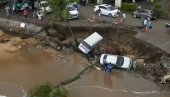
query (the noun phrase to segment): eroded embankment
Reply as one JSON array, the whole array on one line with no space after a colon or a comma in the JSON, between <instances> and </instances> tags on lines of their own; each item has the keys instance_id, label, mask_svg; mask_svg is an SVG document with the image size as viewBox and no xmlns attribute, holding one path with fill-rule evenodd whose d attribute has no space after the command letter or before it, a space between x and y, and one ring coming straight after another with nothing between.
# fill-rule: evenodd
<instances>
[{"instance_id":1,"label":"eroded embankment","mask_svg":"<svg viewBox=\"0 0 170 97\"><path fill-rule=\"evenodd\" d=\"M101 34L104 38L104 39L100 45L100 50L104 51L104 53L106 53L122 55L130 56L131 57L136 61L137 65L134 66L136 71L137 71L141 72L144 76L145 77L153 81L159 82L160 83L164 75L168 74L168 69L163 66L162 67L161 59L162 55L168 55L168 54L160 49L151 45L151 44L139 39L136 39L134 36L136 32L135 32L131 29L122 27L112 26L105 24L106 25L94 24L90 24L89 26L88 22L84 28L85 23L77 23L78 25L71 27L73 28L73 32L77 40L80 42L86 37L95 31L96 31ZM53 28L46 27L48 28L43 31L39 32L35 31L36 32L32 34L31 33L32 37L36 37L41 43L42 46L49 46L57 50L66 50L62 48L70 48L72 49L74 42L73 36L72 35L69 30L68 25L64 26L61 24L59 27L58 24L53 26L55 27ZM18 33L19 36L23 37L23 33ZM16 32L18 31L13 30L9 33L12 33L12 31ZM31 34L26 34L26 36L28 35L29 36ZM166 77L167 81L169 77Z\"/></svg>"}]
</instances>

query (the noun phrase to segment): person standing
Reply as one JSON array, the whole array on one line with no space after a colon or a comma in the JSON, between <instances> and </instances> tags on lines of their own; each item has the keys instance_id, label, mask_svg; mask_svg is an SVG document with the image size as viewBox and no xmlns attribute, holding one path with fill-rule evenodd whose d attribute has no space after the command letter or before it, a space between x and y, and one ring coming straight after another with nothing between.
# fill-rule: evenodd
<instances>
[{"instance_id":1,"label":"person standing","mask_svg":"<svg viewBox=\"0 0 170 97\"><path fill-rule=\"evenodd\" d=\"M142 7L140 3L139 5L138 3L137 10L141 10Z\"/></svg>"},{"instance_id":2,"label":"person standing","mask_svg":"<svg viewBox=\"0 0 170 97\"><path fill-rule=\"evenodd\" d=\"M148 22L147 24L148 28L149 33L150 32L152 28L152 23L149 17L148 18Z\"/></svg>"},{"instance_id":3,"label":"person standing","mask_svg":"<svg viewBox=\"0 0 170 97\"><path fill-rule=\"evenodd\" d=\"M23 14L25 18L25 19L27 23L27 19L28 11L27 9L24 9Z\"/></svg>"},{"instance_id":4,"label":"person standing","mask_svg":"<svg viewBox=\"0 0 170 97\"><path fill-rule=\"evenodd\" d=\"M8 18L9 17L10 9L8 5L7 4L5 8L6 12L6 17Z\"/></svg>"},{"instance_id":5,"label":"person standing","mask_svg":"<svg viewBox=\"0 0 170 97\"><path fill-rule=\"evenodd\" d=\"M98 15L99 17L101 14L101 8L100 10L99 6L96 12Z\"/></svg>"},{"instance_id":6,"label":"person standing","mask_svg":"<svg viewBox=\"0 0 170 97\"><path fill-rule=\"evenodd\" d=\"M113 67L114 66L110 63L108 64L107 65L107 73L110 74L111 74Z\"/></svg>"},{"instance_id":7,"label":"person standing","mask_svg":"<svg viewBox=\"0 0 170 97\"><path fill-rule=\"evenodd\" d=\"M145 19L142 15L141 20L141 29L144 29L144 21Z\"/></svg>"},{"instance_id":8,"label":"person standing","mask_svg":"<svg viewBox=\"0 0 170 97\"><path fill-rule=\"evenodd\" d=\"M126 20L126 15L127 14L123 13L122 18L123 19L122 22L124 24Z\"/></svg>"},{"instance_id":9,"label":"person standing","mask_svg":"<svg viewBox=\"0 0 170 97\"><path fill-rule=\"evenodd\" d=\"M149 19L145 18L144 23L144 32L147 32L148 30L148 20Z\"/></svg>"},{"instance_id":10,"label":"person standing","mask_svg":"<svg viewBox=\"0 0 170 97\"><path fill-rule=\"evenodd\" d=\"M36 19L37 15L35 10L33 13L33 23L36 23Z\"/></svg>"}]
</instances>

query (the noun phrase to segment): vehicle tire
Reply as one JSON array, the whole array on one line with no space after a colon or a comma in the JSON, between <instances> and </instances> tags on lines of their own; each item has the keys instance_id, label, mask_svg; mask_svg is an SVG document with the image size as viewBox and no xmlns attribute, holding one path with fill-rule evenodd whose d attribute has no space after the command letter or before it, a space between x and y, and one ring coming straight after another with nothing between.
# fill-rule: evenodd
<instances>
[{"instance_id":1,"label":"vehicle tire","mask_svg":"<svg viewBox=\"0 0 170 97\"><path fill-rule=\"evenodd\" d=\"M112 14L110 12L108 16L111 18L113 18Z\"/></svg>"},{"instance_id":2,"label":"vehicle tire","mask_svg":"<svg viewBox=\"0 0 170 97\"><path fill-rule=\"evenodd\" d=\"M134 13L133 16L135 19L137 17Z\"/></svg>"}]
</instances>

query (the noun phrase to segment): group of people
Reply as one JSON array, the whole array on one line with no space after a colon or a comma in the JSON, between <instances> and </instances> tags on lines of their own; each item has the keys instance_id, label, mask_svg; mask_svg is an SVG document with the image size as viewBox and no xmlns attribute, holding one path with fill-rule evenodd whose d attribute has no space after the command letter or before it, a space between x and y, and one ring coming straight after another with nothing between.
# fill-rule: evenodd
<instances>
[{"instance_id":1,"label":"group of people","mask_svg":"<svg viewBox=\"0 0 170 97\"><path fill-rule=\"evenodd\" d=\"M150 31L152 28L152 23L150 17L142 17L141 23L142 21L142 27L145 33L146 32L150 32Z\"/></svg>"},{"instance_id":2,"label":"group of people","mask_svg":"<svg viewBox=\"0 0 170 97\"><path fill-rule=\"evenodd\" d=\"M42 12L38 10L34 10L32 14L33 16L33 23L37 23L37 19L39 23L41 23L43 19L44 15L43 12ZM26 7L22 10L22 14L25 18L26 23L27 22L27 18L29 13L28 12L28 7ZM7 4L5 8L6 12L6 17L9 18L11 10L9 6Z\"/></svg>"},{"instance_id":3,"label":"group of people","mask_svg":"<svg viewBox=\"0 0 170 97\"><path fill-rule=\"evenodd\" d=\"M38 21L40 24L43 20L44 16L43 12L39 11L36 11L36 9L33 13L33 23L37 23L37 18L38 20Z\"/></svg>"}]
</instances>

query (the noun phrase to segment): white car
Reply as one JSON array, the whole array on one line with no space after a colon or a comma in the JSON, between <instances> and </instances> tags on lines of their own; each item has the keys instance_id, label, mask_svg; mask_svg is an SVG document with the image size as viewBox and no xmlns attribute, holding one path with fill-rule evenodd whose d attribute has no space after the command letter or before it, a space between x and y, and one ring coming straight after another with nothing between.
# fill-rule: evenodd
<instances>
[{"instance_id":1,"label":"white car","mask_svg":"<svg viewBox=\"0 0 170 97\"><path fill-rule=\"evenodd\" d=\"M96 14L96 11L100 8L101 11L100 14L105 15L111 17L118 17L118 12L119 14L120 10L116 8L111 5L107 4L100 4L102 5L98 5L94 6L94 11Z\"/></svg>"},{"instance_id":2,"label":"white car","mask_svg":"<svg viewBox=\"0 0 170 97\"><path fill-rule=\"evenodd\" d=\"M111 64L116 68L120 68L129 70L130 68L131 70L132 63L132 59L128 58L130 57L116 55L104 54L102 54L100 58L100 64L102 65L107 64Z\"/></svg>"},{"instance_id":3,"label":"white car","mask_svg":"<svg viewBox=\"0 0 170 97\"><path fill-rule=\"evenodd\" d=\"M72 6L66 6L66 9L69 13L69 19L74 19L78 18L79 14L79 13L76 8L75 8Z\"/></svg>"},{"instance_id":4,"label":"white car","mask_svg":"<svg viewBox=\"0 0 170 97\"><path fill-rule=\"evenodd\" d=\"M52 12L52 7L49 6L48 1L40 1L39 4L39 8L42 12L46 12L47 13Z\"/></svg>"}]
</instances>

